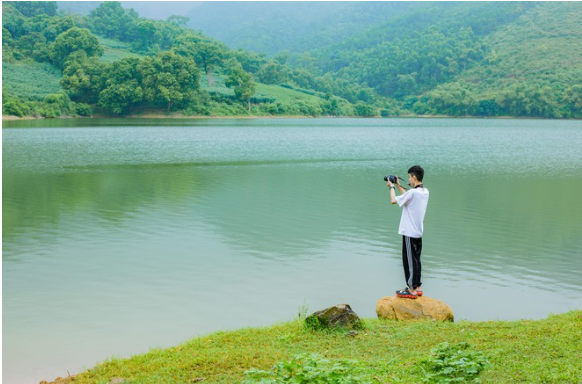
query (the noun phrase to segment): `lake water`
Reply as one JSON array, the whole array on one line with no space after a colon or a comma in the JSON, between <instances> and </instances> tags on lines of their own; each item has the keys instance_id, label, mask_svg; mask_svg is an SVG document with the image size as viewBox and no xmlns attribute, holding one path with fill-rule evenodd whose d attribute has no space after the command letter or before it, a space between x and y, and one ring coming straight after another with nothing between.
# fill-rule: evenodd
<instances>
[{"instance_id":1,"label":"lake water","mask_svg":"<svg viewBox=\"0 0 582 384\"><path fill-rule=\"evenodd\" d=\"M305 305L309 312L346 302L362 317L374 317L376 301L405 286L401 258L401 239L397 234L401 209L390 204L384 174L405 175L408 168L416 163L425 167L425 184L431 194L425 225L423 252L423 287L426 295L447 302L458 319L481 320L537 318L582 307L582 125L581 121L448 119L149 120L85 120L3 122L3 381L24 384L78 372L110 357L125 357L157 347L167 347L208 332L292 320Z\"/></svg>"}]
</instances>

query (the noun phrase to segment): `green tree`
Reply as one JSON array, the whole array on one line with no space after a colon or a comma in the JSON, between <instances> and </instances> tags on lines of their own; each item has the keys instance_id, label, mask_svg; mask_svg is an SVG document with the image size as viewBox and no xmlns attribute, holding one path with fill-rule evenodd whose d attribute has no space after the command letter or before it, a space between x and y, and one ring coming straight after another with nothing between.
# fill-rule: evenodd
<instances>
[{"instance_id":1,"label":"green tree","mask_svg":"<svg viewBox=\"0 0 582 384\"><path fill-rule=\"evenodd\" d=\"M54 118L58 117L62 115L67 115L71 113L71 107L73 106L69 97L65 92L61 91L56 94L49 94L44 98L43 102L44 104L42 114L45 117L50 118Z\"/></svg>"},{"instance_id":2,"label":"green tree","mask_svg":"<svg viewBox=\"0 0 582 384\"><path fill-rule=\"evenodd\" d=\"M141 52L146 52L150 46L155 41L156 27L154 22L150 20L141 20L134 23L129 30L128 33L132 40L131 45L134 50Z\"/></svg>"},{"instance_id":3,"label":"green tree","mask_svg":"<svg viewBox=\"0 0 582 384\"><path fill-rule=\"evenodd\" d=\"M48 58L47 41L43 34L36 32L22 36L18 41L17 46L20 51L24 54L32 57L35 53L38 57L37 61L46 61Z\"/></svg>"},{"instance_id":4,"label":"green tree","mask_svg":"<svg viewBox=\"0 0 582 384\"><path fill-rule=\"evenodd\" d=\"M49 16L55 16L57 11L57 3L54 1L11 1L5 3L11 3L20 13L26 17L30 17L38 15L45 14Z\"/></svg>"},{"instance_id":5,"label":"green tree","mask_svg":"<svg viewBox=\"0 0 582 384\"><path fill-rule=\"evenodd\" d=\"M195 93L200 89L200 74L193 59L186 58L178 55L173 52L164 52L153 57L146 57L138 64L137 69L140 76L144 99L149 102L156 104L166 104L169 113L173 104L186 103L195 99Z\"/></svg>"},{"instance_id":6,"label":"green tree","mask_svg":"<svg viewBox=\"0 0 582 384\"><path fill-rule=\"evenodd\" d=\"M117 114L122 114L131 110L131 107L143 100L143 91L139 83L139 73L137 68L141 60L134 58L125 58L111 64L106 70L108 74L108 78L105 83L106 87L99 95L99 105L105 110Z\"/></svg>"},{"instance_id":7,"label":"green tree","mask_svg":"<svg viewBox=\"0 0 582 384\"><path fill-rule=\"evenodd\" d=\"M27 30L31 33L37 32L42 34L48 42L53 42L58 35L76 26L72 17L67 16L63 17L54 16L52 17L45 15L39 15L27 20L26 25Z\"/></svg>"},{"instance_id":8,"label":"green tree","mask_svg":"<svg viewBox=\"0 0 582 384\"><path fill-rule=\"evenodd\" d=\"M474 115L476 114L478 102L476 97L472 91L466 86L456 82L448 84L442 85L427 94L429 107L432 107L438 114L457 115Z\"/></svg>"},{"instance_id":9,"label":"green tree","mask_svg":"<svg viewBox=\"0 0 582 384\"><path fill-rule=\"evenodd\" d=\"M92 58L88 59L84 51L77 51L69 56L67 63L63 71L63 76L60 82L61 86L65 89L74 100L86 103L97 103L99 95L105 85L105 75L106 73L104 64L99 63L96 58Z\"/></svg>"},{"instance_id":10,"label":"green tree","mask_svg":"<svg viewBox=\"0 0 582 384\"><path fill-rule=\"evenodd\" d=\"M263 83L268 84L279 84L286 81L288 79L289 71L288 67L284 66L279 63L274 61L270 61L263 65L257 74L257 78Z\"/></svg>"},{"instance_id":11,"label":"green tree","mask_svg":"<svg viewBox=\"0 0 582 384\"><path fill-rule=\"evenodd\" d=\"M100 35L110 38L116 38L126 42L129 36L129 31L138 19L138 14L132 9L125 10L121 5L121 3L116 1L104 1L95 9L90 13L88 18L90 23L91 30Z\"/></svg>"},{"instance_id":12,"label":"green tree","mask_svg":"<svg viewBox=\"0 0 582 384\"><path fill-rule=\"evenodd\" d=\"M577 84L573 85L566 89L563 95L562 100L565 110L565 116L572 118L578 118L582 117L582 85Z\"/></svg>"},{"instance_id":13,"label":"green tree","mask_svg":"<svg viewBox=\"0 0 582 384\"><path fill-rule=\"evenodd\" d=\"M220 44L194 34L190 33L177 37L174 42L172 50L180 55L193 58L198 66L199 67L203 68L208 78L208 85L212 87L214 69L223 63L225 56L226 47L221 46Z\"/></svg>"},{"instance_id":14,"label":"green tree","mask_svg":"<svg viewBox=\"0 0 582 384\"><path fill-rule=\"evenodd\" d=\"M366 104L362 102L358 102L355 106L354 108L357 116L368 117L373 117L378 115L378 111L377 108L371 105Z\"/></svg>"},{"instance_id":15,"label":"green tree","mask_svg":"<svg viewBox=\"0 0 582 384\"><path fill-rule=\"evenodd\" d=\"M77 51L84 51L87 57L100 56L103 54L103 49L99 44L98 39L87 29L74 27L59 35L49 47L49 56L54 65L62 69L69 55Z\"/></svg>"},{"instance_id":16,"label":"green tree","mask_svg":"<svg viewBox=\"0 0 582 384\"><path fill-rule=\"evenodd\" d=\"M225 85L230 88L233 88L237 99L243 102L246 102L248 107L248 111L250 114L250 100L254 93L255 93L256 85L252 78L250 74L241 68L234 69L225 82Z\"/></svg>"}]
</instances>

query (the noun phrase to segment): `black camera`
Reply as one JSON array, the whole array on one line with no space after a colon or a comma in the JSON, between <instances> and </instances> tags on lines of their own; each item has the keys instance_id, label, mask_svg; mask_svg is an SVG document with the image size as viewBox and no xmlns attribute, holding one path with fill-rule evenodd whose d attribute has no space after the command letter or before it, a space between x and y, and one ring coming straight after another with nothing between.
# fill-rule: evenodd
<instances>
[{"instance_id":1,"label":"black camera","mask_svg":"<svg viewBox=\"0 0 582 384\"><path fill-rule=\"evenodd\" d=\"M386 181L390 180L390 182L394 184L398 184L398 177L394 175L390 175L388 176L384 176L384 181Z\"/></svg>"}]
</instances>

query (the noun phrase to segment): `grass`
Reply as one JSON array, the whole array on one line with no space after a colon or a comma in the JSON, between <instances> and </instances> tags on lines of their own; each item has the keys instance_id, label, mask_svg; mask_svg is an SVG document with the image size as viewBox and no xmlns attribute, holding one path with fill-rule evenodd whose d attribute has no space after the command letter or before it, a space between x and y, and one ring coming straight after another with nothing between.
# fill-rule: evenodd
<instances>
[{"instance_id":1,"label":"grass","mask_svg":"<svg viewBox=\"0 0 582 384\"><path fill-rule=\"evenodd\" d=\"M441 343L470 343L474 351L482 353L492 364L479 375L480 381L488 383L511 382L579 382L582 377L581 353L582 327L582 311L578 310L538 320L442 323L428 322L398 322L374 319L365 319L365 328L355 335L344 332L309 331L304 327L302 319L265 328L250 328L229 332L219 332L193 339L182 345L166 349L158 349L126 359L111 359L85 372L58 382L83 383L109 383L115 378L123 378L125 383L186 383L204 380L205 383L236 383L249 378L244 372L253 369L268 370L275 364L304 353L315 353L333 362L343 359L355 360L363 367L362 382L385 383L419 383L428 375L422 362L430 357L431 351Z\"/></svg>"},{"instance_id":2,"label":"grass","mask_svg":"<svg viewBox=\"0 0 582 384\"><path fill-rule=\"evenodd\" d=\"M260 83L256 83L256 90L253 97L259 99L268 99L285 103L292 103L298 101L317 102L321 101L321 98L301 92L276 85L269 85ZM208 86L208 80L206 74L202 73L200 83L203 90L213 93L229 96L234 96L234 90L225 86L225 81L227 76L214 74L212 86Z\"/></svg>"},{"instance_id":3,"label":"grass","mask_svg":"<svg viewBox=\"0 0 582 384\"><path fill-rule=\"evenodd\" d=\"M43 100L46 95L57 93L61 88L60 83L61 75L60 71L48 63L30 62L26 62L12 63L2 62L2 79L3 87L7 87L7 90L12 94L27 100Z\"/></svg>"},{"instance_id":4,"label":"grass","mask_svg":"<svg viewBox=\"0 0 582 384\"><path fill-rule=\"evenodd\" d=\"M102 37L98 36L99 43L104 49L104 53L99 60L103 62L109 63L128 57L142 58L143 56L136 53L131 52L129 44L115 40L109 39Z\"/></svg>"},{"instance_id":5,"label":"grass","mask_svg":"<svg viewBox=\"0 0 582 384\"><path fill-rule=\"evenodd\" d=\"M257 83L257 89L255 97L267 97L275 99L284 103L286 102L291 103L291 102L300 101L317 102L322 100L321 98L301 92L289 89L276 85L270 85Z\"/></svg>"}]
</instances>

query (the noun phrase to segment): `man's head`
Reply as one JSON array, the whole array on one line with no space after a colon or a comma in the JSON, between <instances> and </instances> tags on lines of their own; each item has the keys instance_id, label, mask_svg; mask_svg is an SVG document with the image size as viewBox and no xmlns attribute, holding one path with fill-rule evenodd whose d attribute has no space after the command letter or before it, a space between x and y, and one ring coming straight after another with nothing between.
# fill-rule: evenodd
<instances>
[{"instance_id":1,"label":"man's head","mask_svg":"<svg viewBox=\"0 0 582 384\"><path fill-rule=\"evenodd\" d=\"M409 179L409 184L415 186L422 183L423 178L424 174L424 170L421 166L417 165L413 165L408 171Z\"/></svg>"}]
</instances>

